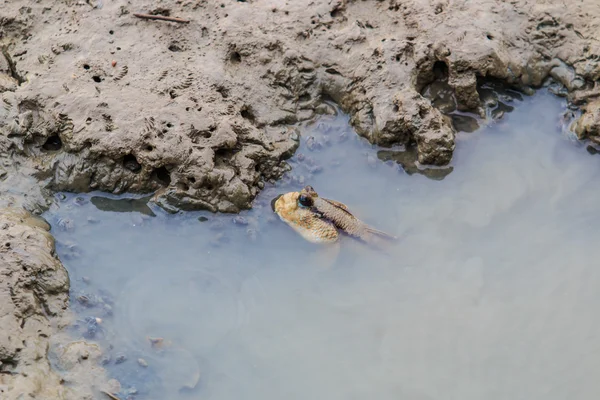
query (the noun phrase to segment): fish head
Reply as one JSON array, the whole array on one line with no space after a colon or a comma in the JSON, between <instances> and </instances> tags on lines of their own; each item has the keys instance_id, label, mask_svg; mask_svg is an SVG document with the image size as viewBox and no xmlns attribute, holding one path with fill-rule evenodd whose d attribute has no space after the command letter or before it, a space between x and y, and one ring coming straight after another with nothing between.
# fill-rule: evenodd
<instances>
[{"instance_id":1,"label":"fish head","mask_svg":"<svg viewBox=\"0 0 600 400\"><path fill-rule=\"evenodd\" d=\"M296 211L299 206L298 200L300 196L300 192L287 192L289 193L282 194L273 199L272 204L273 211L280 216L290 214Z\"/></svg>"},{"instance_id":2,"label":"fish head","mask_svg":"<svg viewBox=\"0 0 600 400\"><path fill-rule=\"evenodd\" d=\"M322 219L319 213L315 212L311 207L313 199L310 195L303 192L288 192L277 197L273 200L272 205L273 210L280 218L283 221L291 227L307 240L314 243L328 243L335 242L338 238L338 233L335 227L329 222Z\"/></svg>"}]
</instances>

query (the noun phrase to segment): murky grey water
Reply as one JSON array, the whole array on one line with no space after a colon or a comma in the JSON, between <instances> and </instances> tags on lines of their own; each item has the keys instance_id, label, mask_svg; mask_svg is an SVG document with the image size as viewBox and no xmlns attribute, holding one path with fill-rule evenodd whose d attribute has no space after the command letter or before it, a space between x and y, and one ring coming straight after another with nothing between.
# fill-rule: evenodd
<instances>
[{"instance_id":1,"label":"murky grey water","mask_svg":"<svg viewBox=\"0 0 600 400\"><path fill-rule=\"evenodd\" d=\"M600 272L596 250L600 241L598 201L600 194L599 158L561 132L560 115L566 108L560 99L541 93L514 103L515 111L473 133L460 133L452 171L442 181L404 172L393 161L379 161L377 151L351 133L345 116L326 117L303 129L303 145L293 161L295 176L263 191L256 208L238 218L201 213L170 215L135 201L116 203L92 196L66 196L46 215L60 244L58 250L72 277L73 303L82 320L72 331L110 346L106 367L123 383L122 397L134 385L139 399L419 399L588 399L600 393L599 367L600 333ZM324 196L343 201L366 222L401 237L396 246L381 254L345 237L338 260L327 269L319 248L307 243L271 213L269 200L280 192L297 189L309 183ZM304 141L311 134L326 146L309 152ZM172 343L160 350L151 346L147 338L161 338ZM86 316L104 318L99 327ZM138 366L137 358L144 358L149 367Z\"/></svg>"}]
</instances>

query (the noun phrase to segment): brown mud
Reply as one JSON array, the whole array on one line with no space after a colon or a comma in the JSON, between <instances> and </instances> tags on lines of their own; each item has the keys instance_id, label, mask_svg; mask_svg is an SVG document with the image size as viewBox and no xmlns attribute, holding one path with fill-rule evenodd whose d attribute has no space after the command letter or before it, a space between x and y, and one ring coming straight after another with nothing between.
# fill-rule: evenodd
<instances>
[{"instance_id":1,"label":"brown mud","mask_svg":"<svg viewBox=\"0 0 600 400\"><path fill-rule=\"evenodd\" d=\"M7 298L0 305L0 397L16 398L25 393L48 399L68 386L50 371L46 356L50 334L66 313L69 285L65 269L53 255L53 244L46 225L20 209L39 214L47 207L52 192L101 190L115 193L132 192L155 193L154 201L169 210L203 209L232 213L249 208L265 182L276 180L290 167L285 163L303 139L289 125L333 110L323 100L334 100L349 114L356 132L381 147L400 145L412 150L402 161L406 165L446 166L452 158L456 130L476 130L473 118L447 112L474 112L484 117L491 100L485 94L485 84L499 82L527 95L551 77L558 93L583 112L572 128L578 137L600 145L600 5L596 0L572 2L522 0L453 2L445 0L321 1L184 1L162 0L134 2L97 0L52 2L12 1L0 7L0 203L0 218L0 295ZM135 18L137 12L189 19L186 24ZM91 366L94 351L77 349L78 360ZM505 111L497 107L493 119ZM72 369L81 363L67 363Z\"/></svg>"}]
</instances>

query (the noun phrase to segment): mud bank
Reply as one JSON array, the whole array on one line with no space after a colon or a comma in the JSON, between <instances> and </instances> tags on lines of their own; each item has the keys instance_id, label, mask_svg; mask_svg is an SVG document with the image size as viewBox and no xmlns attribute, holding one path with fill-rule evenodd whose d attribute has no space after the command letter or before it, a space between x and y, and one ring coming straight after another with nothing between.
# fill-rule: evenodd
<instances>
[{"instance_id":1,"label":"mud bank","mask_svg":"<svg viewBox=\"0 0 600 400\"><path fill-rule=\"evenodd\" d=\"M541 4L531 0L507 2L479 0L467 4L445 1L295 1L284 4L276 1L144 1L133 4L123 1L69 1L53 4L12 1L0 9L0 96L0 206L40 213L54 191L156 192L155 201L170 211L196 209L234 213L249 206L266 181L276 180L289 168L285 160L293 154L301 138L289 125L333 110L322 101L333 100L351 115L351 123L359 134L378 146L415 145L420 164L445 165L450 161L455 147L453 121L422 95L436 78L446 81L456 109L483 114L486 100L477 88L492 78L527 93L550 77L558 83L556 91L584 112L573 128L580 139L600 142L600 90L595 83L600 76L600 5L594 0ZM2 279L0 291L10 297L1 317L7 319L0 332L1 383L17 394L19 382L32 382L29 366L48 371L45 349L53 318L62 316L67 303L68 281L63 268L52 255L51 240L43 226L31 226L31 217L18 211L3 212L3 242L18 236L23 253L2 247L0 273L12 279ZM27 284L32 272L21 268L22 259L34 260L50 282ZM136 11L190 20L185 24L137 19ZM58 378L48 373L46 383L59 389ZM26 344L15 342L15 333L26 339Z\"/></svg>"},{"instance_id":2,"label":"mud bank","mask_svg":"<svg viewBox=\"0 0 600 400\"><path fill-rule=\"evenodd\" d=\"M0 398L9 400L27 398L54 399L93 399L93 388L101 388L105 381L104 372L95 365L101 352L96 346L80 342L70 343L56 335L53 340L58 350L55 355L59 367L65 373L59 377L51 367L48 356L52 335L59 329L69 323L67 310L68 303L69 279L66 270L55 255L54 239L49 233L50 226L43 220L23 210L0 209Z\"/></svg>"},{"instance_id":3,"label":"mud bank","mask_svg":"<svg viewBox=\"0 0 600 400\"><path fill-rule=\"evenodd\" d=\"M2 10L2 39L6 56L2 61L2 156L12 161L3 166L3 187L14 184L17 175L35 176L42 184L31 182L26 191L35 198L30 206L42 204L43 190L134 192L159 191L156 200L168 208L236 212L249 206L265 180L277 179L288 168L284 160L296 150L298 137L287 125L330 110L321 102L325 98L336 100L349 115L357 132L381 146L415 143L420 164L446 165L452 157L455 133L450 121L419 93L441 73L447 77L459 110L481 112L483 104L477 88L478 81L495 78L526 92L551 77L559 82L567 95L586 112L576 128L580 138L597 138L599 125L596 82L600 75L598 29L600 22L600 5L592 0L574 4L538 4L534 1L460 3L394 0L361 2L339 1L307 2L202 2L148 1L132 5L126 2L68 2L52 5L13 2ZM185 24L137 19L133 14L140 11L189 19Z\"/></svg>"}]
</instances>

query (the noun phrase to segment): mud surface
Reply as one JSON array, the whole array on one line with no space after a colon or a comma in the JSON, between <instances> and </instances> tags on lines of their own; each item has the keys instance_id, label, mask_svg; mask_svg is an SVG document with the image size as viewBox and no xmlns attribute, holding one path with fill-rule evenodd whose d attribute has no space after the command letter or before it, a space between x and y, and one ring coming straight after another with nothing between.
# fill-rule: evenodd
<instances>
[{"instance_id":1,"label":"mud surface","mask_svg":"<svg viewBox=\"0 0 600 400\"><path fill-rule=\"evenodd\" d=\"M104 372L96 367L97 354L101 353L97 346L80 343L68 343L69 337L55 336L56 346L59 350L56 354L57 364L62 366L65 373L62 377L54 373L47 356L49 351L51 335L69 322L65 312L68 302L69 278L65 269L56 256L54 240L49 231L50 227L45 221L22 210L1 209L0 215L0 398L8 400L28 398L51 399L92 399L94 384L99 389L104 383Z\"/></svg>"},{"instance_id":2,"label":"mud surface","mask_svg":"<svg viewBox=\"0 0 600 400\"><path fill-rule=\"evenodd\" d=\"M323 100L335 100L350 116L350 122L358 133L381 147L400 145L411 150L406 154L379 153L382 159L393 159L404 165L446 166L453 156L456 130L473 131L479 122L464 112L472 112L494 119L509 111L503 99L487 97L485 87L499 80L525 95L551 77L553 93L569 98L572 116L583 115L572 127L578 138L600 144L600 90L595 83L600 76L600 4L595 0L571 2L520 0L509 2L479 0L466 3L445 1L296 1L284 3L273 1L147 1L135 2L94 0L53 3L16 0L2 5L0 14L0 206L40 213L47 208L53 191L157 192L153 200L169 211L199 209L226 212L246 210L265 183L278 179L290 168L286 162L304 138L288 125L333 111ZM2 341L2 372L39 364L43 370L48 362L14 341L21 321L36 320L42 330L50 330L52 314L62 315L64 304L47 310L41 304L65 301L68 285L39 288L33 314L19 315L18 307L7 309L0 334ZM48 245L35 244L47 235L42 228L31 228L18 210L2 215L20 232L29 232L19 242L31 259L52 257L47 274L53 282L67 278ZM12 285L26 280L30 273L17 266L20 261L11 255L0 268L2 274L12 274ZM190 20L185 24L137 19L136 11ZM1 376L13 388L14 375L5 372ZM47 385L56 385L55 377L48 374ZM435 170L439 180L447 173Z\"/></svg>"}]
</instances>

